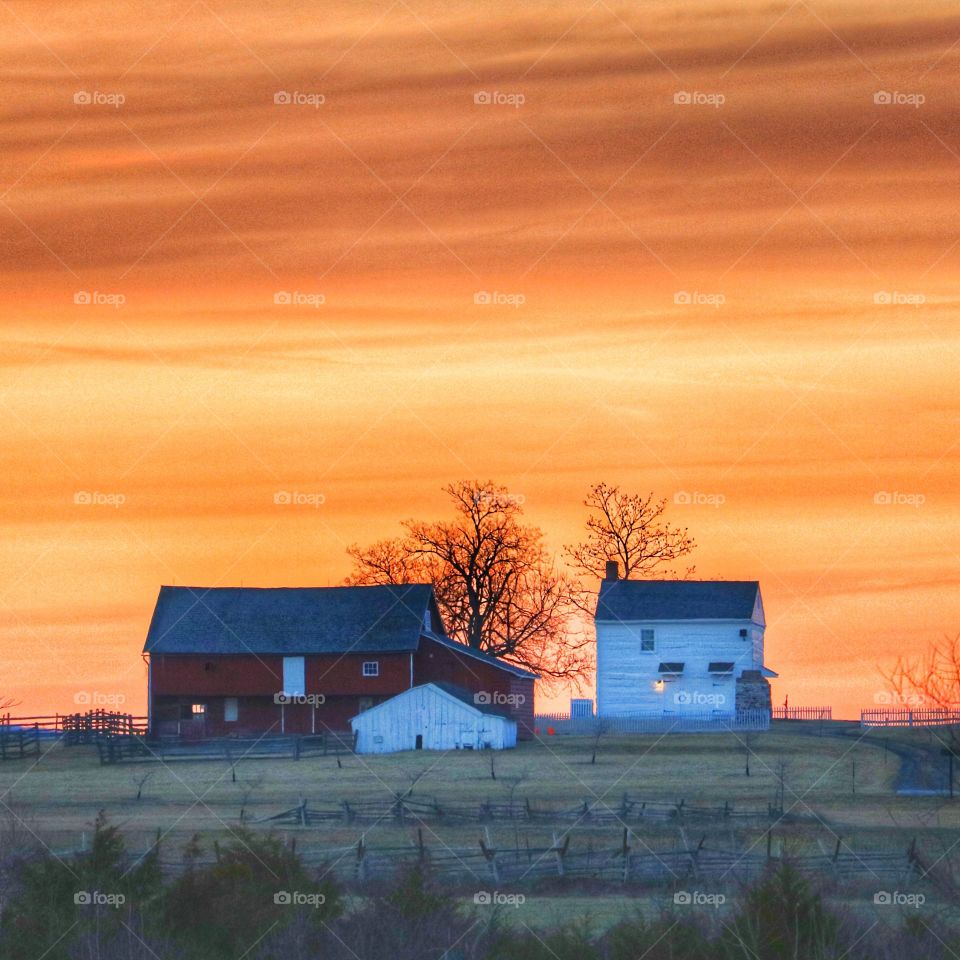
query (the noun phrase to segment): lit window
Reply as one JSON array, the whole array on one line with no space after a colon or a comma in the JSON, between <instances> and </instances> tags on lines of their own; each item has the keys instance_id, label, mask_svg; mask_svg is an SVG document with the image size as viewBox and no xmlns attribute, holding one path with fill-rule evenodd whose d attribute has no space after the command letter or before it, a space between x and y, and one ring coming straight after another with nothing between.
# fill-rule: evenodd
<instances>
[{"instance_id":1,"label":"lit window","mask_svg":"<svg viewBox=\"0 0 960 960\"><path fill-rule=\"evenodd\" d=\"M193 703L191 706L191 712L194 717L201 717L205 716L206 710L206 704L202 703Z\"/></svg>"},{"instance_id":2,"label":"lit window","mask_svg":"<svg viewBox=\"0 0 960 960\"><path fill-rule=\"evenodd\" d=\"M379 676L379 661L367 661L362 663L362 675L365 677L375 677Z\"/></svg>"}]
</instances>

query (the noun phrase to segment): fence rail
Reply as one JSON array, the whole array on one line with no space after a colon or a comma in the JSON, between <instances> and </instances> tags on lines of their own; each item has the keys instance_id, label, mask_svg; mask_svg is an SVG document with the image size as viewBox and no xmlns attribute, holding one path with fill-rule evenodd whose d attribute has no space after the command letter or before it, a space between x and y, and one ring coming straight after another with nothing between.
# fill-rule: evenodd
<instances>
[{"instance_id":1,"label":"fence rail","mask_svg":"<svg viewBox=\"0 0 960 960\"><path fill-rule=\"evenodd\" d=\"M773 707L772 712L772 720L832 720L832 707Z\"/></svg>"},{"instance_id":2,"label":"fence rail","mask_svg":"<svg viewBox=\"0 0 960 960\"><path fill-rule=\"evenodd\" d=\"M235 738L231 737L185 740L178 738L165 738L152 742L139 735L102 737L96 740L101 764L110 764L126 761L154 761L158 762L220 760L232 764L251 759L298 759L316 756L341 755L352 751L344 739L335 735L318 734L314 735L283 735L254 738Z\"/></svg>"},{"instance_id":3,"label":"fence rail","mask_svg":"<svg viewBox=\"0 0 960 960\"><path fill-rule=\"evenodd\" d=\"M454 848L425 837L423 829L405 846L369 846L363 832L352 845L297 851L305 864L320 866L345 883L383 882L392 879L401 868L418 863L425 865L442 883L472 890L515 888L548 880L676 885L682 882L706 879L718 884L751 882L761 877L770 864L783 861L782 841L768 832L765 843L715 845L705 836L691 837L681 828L673 838L640 838L627 827L612 834L605 840L591 835L585 842L570 831L554 832L548 845L515 835L510 845L500 845L484 827L475 846ZM913 842L907 850L854 849L838 841L834 844L817 843L821 852L788 857L792 866L805 875L819 875L847 885L859 882L908 890L930 879ZM182 859L159 858L164 872L179 872L184 866ZM209 866L216 857L205 853L191 862Z\"/></svg>"},{"instance_id":4,"label":"fence rail","mask_svg":"<svg viewBox=\"0 0 960 960\"><path fill-rule=\"evenodd\" d=\"M534 720L534 731L539 737L572 735L593 736L646 733L703 733L714 732L768 730L770 723L770 712L765 710L750 710L733 713L704 713L696 712L677 714L651 713L639 713L606 717L572 717L565 713L537 715Z\"/></svg>"},{"instance_id":5,"label":"fence rail","mask_svg":"<svg viewBox=\"0 0 960 960\"><path fill-rule=\"evenodd\" d=\"M40 737L39 728L35 725L11 727L0 726L0 761L4 761L40 755Z\"/></svg>"},{"instance_id":6,"label":"fence rail","mask_svg":"<svg viewBox=\"0 0 960 960\"><path fill-rule=\"evenodd\" d=\"M339 800L313 804L302 798L296 806L260 819L256 822L292 826L320 826L330 824L376 824L391 823L404 825L433 824L515 822L559 824L565 822L596 826L649 822L675 822L700 821L713 824L718 821L759 822L782 817L782 811L769 803L766 808L738 808L728 802L713 805L688 804L682 799L677 801L645 800L624 794L620 802L608 803L586 800L574 805L561 805L527 797L504 801L482 800L472 803L439 801L434 798L419 796L397 796L374 800Z\"/></svg>"},{"instance_id":7,"label":"fence rail","mask_svg":"<svg viewBox=\"0 0 960 960\"><path fill-rule=\"evenodd\" d=\"M920 727L954 725L960 725L960 711L944 710L897 710L880 708L861 711L861 727Z\"/></svg>"}]
</instances>

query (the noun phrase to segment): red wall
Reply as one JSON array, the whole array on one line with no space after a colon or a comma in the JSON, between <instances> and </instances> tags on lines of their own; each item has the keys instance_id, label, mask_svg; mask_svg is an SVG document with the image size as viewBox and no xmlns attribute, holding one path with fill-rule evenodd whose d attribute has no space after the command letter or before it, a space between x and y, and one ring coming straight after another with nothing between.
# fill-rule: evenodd
<instances>
[{"instance_id":1,"label":"red wall","mask_svg":"<svg viewBox=\"0 0 960 960\"><path fill-rule=\"evenodd\" d=\"M194 735L218 736L227 733L280 732L280 709L273 696L282 691L282 656L226 655L155 655L150 658L154 721L165 720L164 731L171 732L170 721L178 719L180 705L200 700L208 705L202 731L194 729ZM305 661L306 694L323 694L325 702L315 707L308 704L287 704L284 708L284 731L306 733L325 730L348 731L350 719L360 712L361 698L370 698L374 705L410 687L410 653L306 656ZM464 656L425 637L413 657L414 685L435 681L450 682L474 692L486 692L492 696L522 695L523 704L501 704L518 723L518 736L525 738L532 734L534 683L470 656ZM237 723L223 721L223 701L224 697L239 698ZM363 661L378 660L379 677L362 676Z\"/></svg>"}]
</instances>

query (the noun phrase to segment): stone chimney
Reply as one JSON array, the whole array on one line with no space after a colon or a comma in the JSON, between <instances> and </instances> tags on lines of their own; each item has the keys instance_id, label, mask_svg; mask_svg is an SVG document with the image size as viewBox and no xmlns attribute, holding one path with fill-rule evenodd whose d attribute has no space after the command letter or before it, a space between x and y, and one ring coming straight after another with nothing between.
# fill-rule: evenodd
<instances>
[{"instance_id":1,"label":"stone chimney","mask_svg":"<svg viewBox=\"0 0 960 960\"><path fill-rule=\"evenodd\" d=\"M605 580L619 580L619 565L617 561L613 560L607 560L606 565Z\"/></svg>"}]
</instances>

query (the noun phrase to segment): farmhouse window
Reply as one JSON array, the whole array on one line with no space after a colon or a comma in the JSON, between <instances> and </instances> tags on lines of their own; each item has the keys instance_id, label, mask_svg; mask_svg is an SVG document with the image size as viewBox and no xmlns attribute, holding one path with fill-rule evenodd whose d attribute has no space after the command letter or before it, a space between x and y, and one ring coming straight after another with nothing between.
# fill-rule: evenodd
<instances>
[{"instance_id":1,"label":"farmhouse window","mask_svg":"<svg viewBox=\"0 0 960 960\"><path fill-rule=\"evenodd\" d=\"M379 676L379 661L365 661L362 665L362 675L365 677L375 677Z\"/></svg>"},{"instance_id":2,"label":"farmhouse window","mask_svg":"<svg viewBox=\"0 0 960 960\"><path fill-rule=\"evenodd\" d=\"M659 665L658 670L661 674L668 675L681 675L683 672L685 664L682 662L661 662Z\"/></svg>"},{"instance_id":3,"label":"farmhouse window","mask_svg":"<svg viewBox=\"0 0 960 960\"><path fill-rule=\"evenodd\" d=\"M712 674L718 674L727 675L732 674L734 667L734 662L710 662L708 668L708 672Z\"/></svg>"},{"instance_id":4,"label":"farmhouse window","mask_svg":"<svg viewBox=\"0 0 960 960\"><path fill-rule=\"evenodd\" d=\"M641 637L640 648L642 652L653 652L655 649L655 635L653 629L641 629Z\"/></svg>"},{"instance_id":5,"label":"farmhouse window","mask_svg":"<svg viewBox=\"0 0 960 960\"><path fill-rule=\"evenodd\" d=\"M191 712L193 716L201 718L205 716L206 712L206 703L193 703L191 706Z\"/></svg>"},{"instance_id":6,"label":"farmhouse window","mask_svg":"<svg viewBox=\"0 0 960 960\"><path fill-rule=\"evenodd\" d=\"M238 719L238 698L225 698L224 703L224 722L236 722Z\"/></svg>"}]
</instances>

